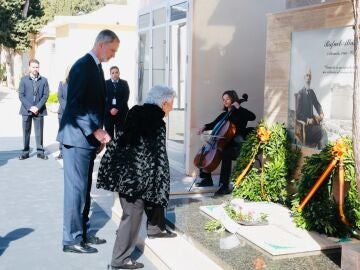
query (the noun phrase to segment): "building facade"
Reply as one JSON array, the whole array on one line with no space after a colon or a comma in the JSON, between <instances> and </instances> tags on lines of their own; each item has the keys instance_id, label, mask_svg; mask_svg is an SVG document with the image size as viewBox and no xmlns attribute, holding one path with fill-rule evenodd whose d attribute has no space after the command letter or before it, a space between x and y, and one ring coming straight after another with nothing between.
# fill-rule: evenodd
<instances>
[{"instance_id":1,"label":"building facade","mask_svg":"<svg viewBox=\"0 0 360 270\"><path fill-rule=\"evenodd\" d=\"M149 88L156 84L167 84L172 86L177 93L174 108L167 120L168 133L167 137L170 161L174 167L190 176L194 171L193 158L203 142L197 134L197 130L205 124L213 120L222 111L222 93L226 90L232 89L237 91L240 97L243 93L249 94L249 101L242 105L255 113L259 121L263 115L263 102L265 70L266 32L266 14L286 10L286 1L280 0L269 1L233 0L222 1L218 0L203 1L199 0L176 0L166 1L155 0L151 1L140 1L140 10L138 14L138 31L137 78L136 82L137 100L141 104ZM258 122L251 122L249 126L255 126Z\"/></svg>"}]
</instances>

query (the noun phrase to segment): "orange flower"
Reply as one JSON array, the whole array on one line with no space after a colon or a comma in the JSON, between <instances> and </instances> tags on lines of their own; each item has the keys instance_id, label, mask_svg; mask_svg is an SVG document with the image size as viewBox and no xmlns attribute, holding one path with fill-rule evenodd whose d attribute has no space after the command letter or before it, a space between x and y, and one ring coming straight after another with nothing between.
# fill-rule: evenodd
<instances>
[{"instance_id":1,"label":"orange flower","mask_svg":"<svg viewBox=\"0 0 360 270\"><path fill-rule=\"evenodd\" d=\"M332 155L337 158L343 158L346 152L347 152L347 148L343 140L342 139L338 139L332 149Z\"/></svg>"},{"instance_id":2,"label":"orange flower","mask_svg":"<svg viewBox=\"0 0 360 270\"><path fill-rule=\"evenodd\" d=\"M262 126L263 127L259 127L257 131L257 135L260 141L260 142L264 143L268 141L272 132L270 131L272 130L269 130Z\"/></svg>"}]
</instances>

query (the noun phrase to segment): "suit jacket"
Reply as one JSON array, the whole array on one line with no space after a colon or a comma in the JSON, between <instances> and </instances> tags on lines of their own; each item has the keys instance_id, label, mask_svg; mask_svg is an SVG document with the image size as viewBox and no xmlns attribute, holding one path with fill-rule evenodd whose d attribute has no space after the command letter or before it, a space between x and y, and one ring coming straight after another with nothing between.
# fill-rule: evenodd
<instances>
[{"instance_id":1,"label":"suit jacket","mask_svg":"<svg viewBox=\"0 0 360 270\"><path fill-rule=\"evenodd\" d=\"M58 92L58 99L59 103L58 114L61 115L62 115L64 111L66 106L67 95L68 89L67 91L68 85L69 84L62 82L59 83Z\"/></svg>"},{"instance_id":2,"label":"suit jacket","mask_svg":"<svg viewBox=\"0 0 360 270\"><path fill-rule=\"evenodd\" d=\"M99 146L100 143L93 134L94 131L103 127L105 106L105 82L102 69L101 72L90 54L86 54L73 65L70 71L68 81L68 91L66 107L61 120L57 140L65 145L88 149L93 149Z\"/></svg>"},{"instance_id":3,"label":"suit jacket","mask_svg":"<svg viewBox=\"0 0 360 270\"><path fill-rule=\"evenodd\" d=\"M29 75L26 76L22 77L19 86L19 98L21 102L21 106L20 109L19 114L24 115L31 115L33 114L29 111L31 106L36 106L39 110L39 116L43 116L47 115L46 102L48 98L49 94L49 87L47 79L41 76L40 75L34 86L33 81Z\"/></svg>"},{"instance_id":4,"label":"suit jacket","mask_svg":"<svg viewBox=\"0 0 360 270\"><path fill-rule=\"evenodd\" d=\"M317 98L314 91L311 89L308 90L308 94L305 87L303 87L299 92L299 101L297 110L297 114L296 116L298 120L302 120L306 123L308 118L312 118L314 117L313 108L314 107L319 115L323 112L322 107Z\"/></svg>"},{"instance_id":5,"label":"suit jacket","mask_svg":"<svg viewBox=\"0 0 360 270\"><path fill-rule=\"evenodd\" d=\"M105 117L109 117L112 116L109 111L113 108L115 108L119 110L117 117L126 119L125 118L129 110L128 106L129 92L129 87L127 81L121 79L114 85L110 78L109 80L106 80L106 96ZM115 97L116 101L116 105L112 105L114 104L112 102Z\"/></svg>"}]
</instances>

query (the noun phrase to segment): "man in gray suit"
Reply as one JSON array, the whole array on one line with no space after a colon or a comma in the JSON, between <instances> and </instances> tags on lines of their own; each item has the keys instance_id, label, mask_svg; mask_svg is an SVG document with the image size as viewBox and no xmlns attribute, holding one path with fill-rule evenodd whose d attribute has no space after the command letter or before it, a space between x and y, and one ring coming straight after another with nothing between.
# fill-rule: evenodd
<instances>
[{"instance_id":1,"label":"man in gray suit","mask_svg":"<svg viewBox=\"0 0 360 270\"><path fill-rule=\"evenodd\" d=\"M112 137L103 129L105 106L105 99L106 95L105 82L101 62L106 62L114 56L119 46L120 41L116 34L110 30L103 30L97 36L92 50L84 56L77 60L70 70L68 81L67 103L61 121L58 134L57 139L62 145L62 151L64 163L64 204L63 247L63 252L86 253L94 253L98 250L88 244L104 244L106 240L98 238L90 230L89 218L90 202L91 204L90 194L92 179L92 175L96 153L100 146L110 141Z\"/></svg>"},{"instance_id":2,"label":"man in gray suit","mask_svg":"<svg viewBox=\"0 0 360 270\"><path fill-rule=\"evenodd\" d=\"M29 75L22 77L19 86L19 98L21 102L20 113L22 116L23 142L24 147L22 153L19 157L19 160L23 160L29 158L30 147L29 149L32 121L34 124L35 135L37 151L37 157L45 160L49 158L44 154L43 141L43 132L44 118L47 114L46 106L45 104L49 95L49 87L47 79L39 74L39 61L35 59L29 60Z\"/></svg>"}]
</instances>

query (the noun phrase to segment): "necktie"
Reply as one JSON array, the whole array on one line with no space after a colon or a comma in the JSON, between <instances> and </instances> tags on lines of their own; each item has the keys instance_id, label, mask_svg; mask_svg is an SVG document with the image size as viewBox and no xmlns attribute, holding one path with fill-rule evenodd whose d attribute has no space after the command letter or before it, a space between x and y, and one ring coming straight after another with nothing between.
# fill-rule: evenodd
<instances>
[{"instance_id":1,"label":"necktie","mask_svg":"<svg viewBox=\"0 0 360 270\"><path fill-rule=\"evenodd\" d=\"M98 66L101 77L104 78L104 72L103 74L102 64L100 63L99 62Z\"/></svg>"},{"instance_id":2,"label":"necktie","mask_svg":"<svg viewBox=\"0 0 360 270\"><path fill-rule=\"evenodd\" d=\"M105 84L104 75L101 63L99 63L98 66L101 79L102 83L100 84L102 84L102 88L104 88L101 90L105 91L106 87Z\"/></svg>"},{"instance_id":3,"label":"necktie","mask_svg":"<svg viewBox=\"0 0 360 270\"><path fill-rule=\"evenodd\" d=\"M36 101L37 91L38 93L37 88L37 82L36 78L32 78L33 94L33 100L34 102Z\"/></svg>"}]
</instances>

